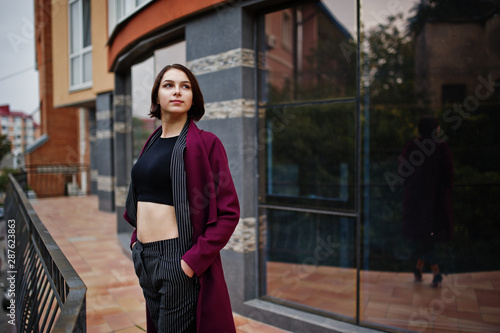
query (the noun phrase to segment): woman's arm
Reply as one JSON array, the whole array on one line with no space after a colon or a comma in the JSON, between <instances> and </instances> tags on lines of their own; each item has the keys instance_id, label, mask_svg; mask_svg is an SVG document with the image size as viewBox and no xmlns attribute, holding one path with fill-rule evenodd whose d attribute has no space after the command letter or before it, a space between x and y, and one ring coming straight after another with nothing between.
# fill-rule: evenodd
<instances>
[{"instance_id":1,"label":"woman's arm","mask_svg":"<svg viewBox=\"0 0 500 333\"><path fill-rule=\"evenodd\" d=\"M219 139L216 139L209 154L210 165L214 180L215 190L215 199L216 203L217 215L216 220L208 221L204 233L199 236L192 248L185 253L182 258L189 266L193 270L197 276L201 275L211 264L217 256L222 248L226 245L234 231L239 220L240 212L239 203L237 195L231 175L225 150Z\"/></svg>"}]
</instances>

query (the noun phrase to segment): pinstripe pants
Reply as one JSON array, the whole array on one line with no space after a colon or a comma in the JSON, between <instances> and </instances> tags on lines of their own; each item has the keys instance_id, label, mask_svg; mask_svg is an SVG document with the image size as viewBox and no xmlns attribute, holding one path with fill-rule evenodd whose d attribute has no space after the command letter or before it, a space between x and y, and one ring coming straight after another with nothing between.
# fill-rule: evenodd
<instances>
[{"instance_id":1,"label":"pinstripe pants","mask_svg":"<svg viewBox=\"0 0 500 333\"><path fill-rule=\"evenodd\" d=\"M199 288L196 277L190 278L183 271L181 267L181 254L179 243L179 237L150 243L142 243L138 241L133 247L132 254L134 265L151 317L158 331L164 333L196 332L196 306Z\"/></svg>"}]
</instances>

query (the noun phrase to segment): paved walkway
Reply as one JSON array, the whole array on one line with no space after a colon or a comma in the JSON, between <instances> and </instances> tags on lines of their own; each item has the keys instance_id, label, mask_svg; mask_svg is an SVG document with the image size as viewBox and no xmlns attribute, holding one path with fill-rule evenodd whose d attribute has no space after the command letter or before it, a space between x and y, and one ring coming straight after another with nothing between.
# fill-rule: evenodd
<instances>
[{"instance_id":1,"label":"paved walkway","mask_svg":"<svg viewBox=\"0 0 500 333\"><path fill-rule=\"evenodd\" d=\"M36 212L66 256L87 286L87 332L145 332L146 323L144 299L135 274L131 260L123 252L116 231L116 221L115 214L98 211L98 200L96 196L86 196L84 197L62 197L46 199L36 199L31 202ZM251 333L255 332L272 333L278 333L286 331L234 314L238 333Z\"/></svg>"}]
</instances>

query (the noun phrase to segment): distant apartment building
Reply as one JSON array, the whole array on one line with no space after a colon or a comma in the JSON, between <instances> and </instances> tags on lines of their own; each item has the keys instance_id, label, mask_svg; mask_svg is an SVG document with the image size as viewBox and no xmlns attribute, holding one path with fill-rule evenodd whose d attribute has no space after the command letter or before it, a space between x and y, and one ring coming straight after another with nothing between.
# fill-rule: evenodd
<instances>
[{"instance_id":1,"label":"distant apartment building","mask_svg":"<svg viewBox=\"0 0 500 333\"><path fill-rule=\"evenodd\" d=\"M27 146L34 142L37 137L36 132L38 125L33 121L32 116L20 111L11 111L9 105L0 105L0 134L7 136L11 143L13 153L24 153Z\"/></svg>"}]
</instances>

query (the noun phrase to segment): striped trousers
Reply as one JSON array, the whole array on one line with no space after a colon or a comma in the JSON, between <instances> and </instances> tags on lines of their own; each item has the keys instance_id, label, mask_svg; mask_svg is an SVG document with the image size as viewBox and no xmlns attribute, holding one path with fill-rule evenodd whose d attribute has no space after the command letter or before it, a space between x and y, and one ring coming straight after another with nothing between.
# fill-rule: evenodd
<instances>
[{"instance_id":1,"label":"striped trousers","mask_svg":"<svg viewBox=\"0 0 500 333\"><path fill-rule=\"evenodd\" d=\"M134 246L132 252L134 267L148 307L149 312L158 332L167 333L187 333L196 332L196 306L199 288L196 277L189 278L181 268L181 258L182 254L180 250L179 238L175 238L148 243L137 242Z\"/></svg>"}]
</instances>

